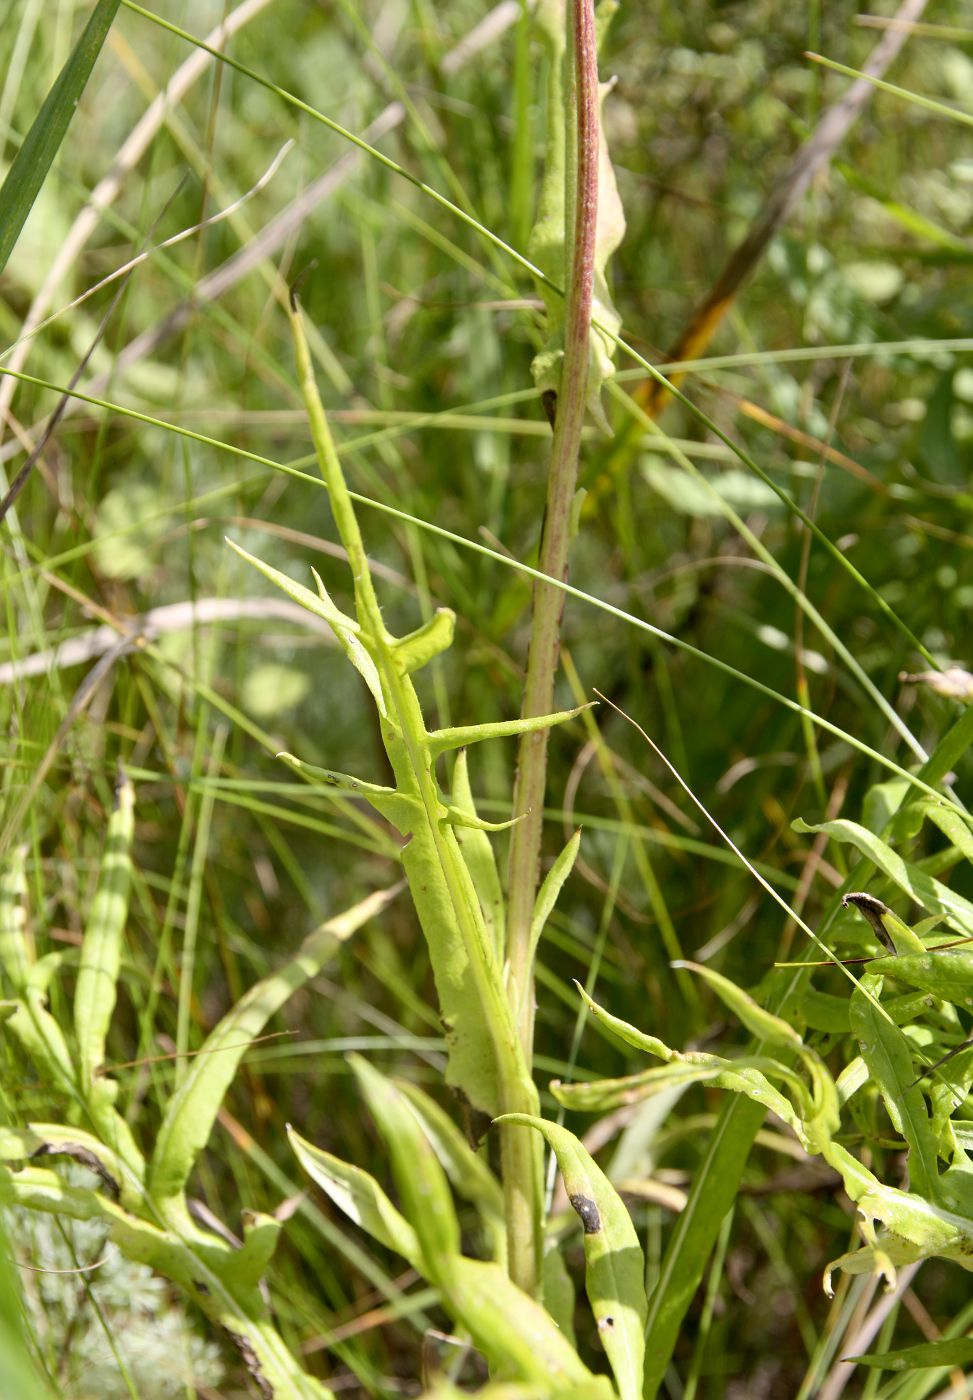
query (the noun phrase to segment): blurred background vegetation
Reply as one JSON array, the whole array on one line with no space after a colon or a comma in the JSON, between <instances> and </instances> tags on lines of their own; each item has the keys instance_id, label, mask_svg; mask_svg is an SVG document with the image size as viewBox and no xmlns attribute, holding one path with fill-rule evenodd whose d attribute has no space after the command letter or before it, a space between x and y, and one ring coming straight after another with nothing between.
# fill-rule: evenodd
<instances>
[{"instance_id":1,"label":"blurred background vegetation","mask_svg":"<svg viewBox=\"0 0 973 1400\"><path fill-rule=\"evenodd\" d=\"M314 925L397 876L387 830L344 804L301 789L273 758L280 749L381 782L381 747L357 677L326 641L292 618L245 615L268 591L223 545L226 534L299 579L313 562L340 601L348 589L323 490L266 462L314 470L274 278L304 274L301 289L350 484L366 496L529 564L537 551L549 430L528 371L542 332L536 289L523 271L423 193L269 91L123 6L57 162L0 284L0 340L9 347L60 258L45 317L147 248L224 210L259 182L287 140L295 144L264 184L232 214L137 267L112 305L117 283L57 317L0 362L66 386L111 310L78 388L106 401L219 441L201 442L97 404L73 400L4 528L3 841L29 843L33 933L43 948L79 942L118 759L137 781L137 876L113 1055L117 1062L164 1055L176 1046L181 1001L196 1045L235 994L278 962ZM676 403L661 422L717 490L709 495L649 436L622 452L592 429L581 470L589 494L573 555L572 584L735 666L906 766L915 756L719 510L727 501L808 595L926 749L956 717L955 702L899 680L927 665L877 607L884 598L940 664L969 659L973 429L973 164L967 127L880 91L745 286L710 350L687 392L808 513L875 590L860 588L713 434ZM685 2L620 7L601 70L618 76L604 115L629 228L612 273L626 338L660 362L821 114L849 83L805 58L808 48L860 67L877 39L851 5ZM539 956L538 1074L619 1074L636 1065L589 1027L579 1045L575 977L612 1009L672 1044L706 1046L725 1030L718 1005L669 971L680 951L752 986L799 939L633 730L603 705L594 722L556 731L551 747L549 856L583 823L583 858ZM233 57L358 134L380 121L374 144L522 251L534 216L544 74L514 5L393 0L161 4L157 12L201 37L234 14ZM565 604L563 701L596 687L648 730L723 829L813 921L842 872L790 822L859 813L882 768L782 705L574 596ZM405 899L359 935L276 1026L292 1033L250 1053L198 1182L198 1194L236 1229L238 1204L268 1207L302 1187L282 1134L285 1121L347 1160L380 1166L342 1054L359 1047L379 1065L437 1084L443 1051L424 948ZM838 1315L820 1291L820 1271L853 1231L847 1203L792 1161L773 1133L757 1143L709 1311L693 1309L676 1362L711 1396L795 1396L826 1352ZM441 723L512 717L520 707L530 591L524 575L407 520L368 509L362 518L393 626L414 625L437 604L458 611L458 643L425 692ZM414 1394L423 1328L438 1315L315 1198L297 1209L275 1271L285 1331L348 1394ZM76 37L87 6L10 0L0 39L0 149L9 161ZM602 1125L616 1179L684 1188L719 1100L695 1088L659 1123ZM973 31L967 6L946 0L895 62L890 81L973 113ZM170 604L188 605L94 672L95 660L23 673L30 657ZM57 400L49 388L3 378L2 467L9 481ZM926 1266L897 1344L952 1316L965 1287L946 1266ZM121 1073L129 1116L149 1139L174 1071L163 1059ZM96 1394L71 1365L72 1326L46 1326L40 1293L30 1312L38 1345L65 1396ZM509 815L513 745L477 751L471 773L485 816ZM2 1112L18 1121L50 1114L6 1043ZM187 60L198 66L132 156L131 135ZM657 1258L673 1217L649 1192L635 1214ZM118 185L77 243L71 233L101 181ZM224 600L221 620L192 627L189 605ZM229 1356L217 1394L240 1394L239 1363Z\"/></svg>"}]
</instances>

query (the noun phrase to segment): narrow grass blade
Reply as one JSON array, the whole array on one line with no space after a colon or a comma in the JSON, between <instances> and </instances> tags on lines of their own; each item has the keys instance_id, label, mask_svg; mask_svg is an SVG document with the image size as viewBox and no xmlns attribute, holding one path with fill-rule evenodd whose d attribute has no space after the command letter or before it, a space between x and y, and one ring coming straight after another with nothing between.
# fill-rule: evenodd
<instances>
[{"instance_id":1,"label":"narrow grass blade","mask_svg":"<svg viewBox=\"0 0 973 1400\"><path fill-rule=\"evenodd\" d=\"M613 1186L576 1137L566 1129L548 1121L526 1115L515 1114L499 1119L539 1130L556 1155L568 1196L583 1225L586 1268L586 1289L601 1340L612 1368L622 1400L641 1400L645 1346L644 1332L647 1312L644 1257L629 1212Z\"/></svg>"},{"instance_id":2,"label":"narrow grass blade","mask_svg":"<svg viewBox=\"0 0 973 1400\"><path fill-rule=\"evenodd\" d=\"M98 0L81 36L44 102L20 148L0 189L0 273L4 269L69 126L119 6L119 0Z\"/></svg>"}]
</instances>

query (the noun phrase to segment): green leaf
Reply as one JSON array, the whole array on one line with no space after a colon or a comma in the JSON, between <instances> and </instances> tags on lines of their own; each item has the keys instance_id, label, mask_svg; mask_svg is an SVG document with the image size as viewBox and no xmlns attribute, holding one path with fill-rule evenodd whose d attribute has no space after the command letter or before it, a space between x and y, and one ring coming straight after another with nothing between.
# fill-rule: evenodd
<instances>
[{"instance_id":1,"label":"green leaf","mask_svg":"<svg viewBox=\"0 0 973 1400\"><path fill-rule=\"evenodd\" d=\"M598 1383L542 1306L512 1283L503 1269L492 1263L458 1257L449 1263L449 1285L443 1301L451 1315L466 1329L498 1378L538 1382L548 1387L544 1394L556 1393L569 1382ZM610 1398L612 1391L606 1379L603 1390L595 1392L602 1400Z\"/></svg>"},{"instance_id":2,"label":"green leaf","mask_svg":"<svg viewBox=\"0 0 973 1400\"><path fill-rule=\"evenodd\" d=\"M737 1198L740 1180L755 1137L764 1117L763 1105L737 1096L724 1106L712 1131L706 1136L703 1153L685 1209L676 1217L662 1263L649 1298L646 1333L650 1340L647 1351L643 1394L646 1400L654 1400L666 1374L687 1311L699 1285L724 1215Z\"/></svg>"},{"instance_id":3,"label":"green leaf","mask_svg":"<svg viewBox=\"0 0 973 1400\"><path fill-rule=\"evenodd\" d=\"M571 837L548 871L538 891L533 910L530 933L530 950L528 965L532 964L540 939L562 888L573 868L580 848L581 835L580 828Z\"/></svg>"},{"instance_id":4,"label":"green leaf","mask_svg":"<svg viewBox=\"0 0 973 1400\"><path fill-rule=\"evenodd\" d=\"M326 785L364 799L404 835L411 831L416 820L422 816L421 804L414 798L400 794L395 788L373 784L353 776L307 763L286 752L281 752L275 756L294 771Z\"/></svg>"},{"instance_id":5,"label":"green leaf","mask_svg":"<svg viewBox=\"0 0 973 1400\"><path fill-rule=\"evenodd\" d=\"M339 1209L368 1234L385 1247L399 1254L418 1270L422 1272L422 1256L417 1234L371 1175L360 1168L344 1162L310 1143L288 1125L287 1130L288 1139L302 1167Z\"/></svg>"},{"instance_id":6,"label":"green leaf","mask_svg":"<svg viewBox=\"0 0 973 1400\"><path fill-rule=\"evenodd\" d=\"M362 630L356 621L336 607L321 585L317 594L249 553L231 540L225 539L230 548L294 601L329 624L335 632L344 631L357 634Z\"/></svg>"},{"instance_id":7,"label":"green leaf","mask_svg":"<svg viewBox=\"0 0 973 1400\"><path fill-rule=\"evenodd\" d=\"M506 1240L502 1187L482 1156L471 1148L464 1135L442 1107L419 1087L404 1080L394 1079L395 1087L409 1102L449 1179L455 1192L476 1206L486 1233L492 1243L496 1262L504 1264Z\"/></svg>"},{"instance_id":8,"label":"green leaf","mask_svg":"<svg viewBox=\"0 0 973 1400\"><path fill-rule=\"evenodd\" d=\"M270 1017L323 966L341 944L371 918L380 913L397 890L377 892L324 924L306 939L296 955L277 972L256 983L217 1024L191 1062L187 1076L168 1103L151 1158L148 1176L149 1191L157 1201L169 1201L181 1194L197 1157L207 1142L222 1100L252 1039L261 1033Z\"/></svg>"},{"instance_id":9,"label":"green leaf","mask_svg":"<svg viewBox=\"0 0 973 1400\"><path fill-rule=\"evenodd\" d=\"M31 965L27 940L25 900L26 896L26 845L18 845L11 850L0 874L0 970L15 992L21 992L26 986Z\"/></svg>"},{"instance_id":10,"label":"green leaf","mask_svg":"<svg viewBox=\"0 0 973 1400\"><path fill-rule=\"evenodd\" d=\"M455 629L455 613L450 608L439 608L428 621L411 633L397 640L393 649L396 662L407 675L419 670L436 656L448 650L452 643Z\"/></svg>"},{"instance_id":11,"label":"green leaf","mask_svg":"<svg viewBox=\"0 0 973 1400\"><path fill-rule=\"evenodd\" d=\"M630 1215L617 1192L577 1138L566 1129L537 1117L514 1114L503 1116L496 1121L518 1123L541 1132L556 1156L569 1199L583 1223L586 1269L586 1288L600 1337L613 1370L621 1400L640 1400L642 1393L647 1308L644 1257Z\"/></svg>"},{"instance_id":12,"label":"green leaf","mask_svg":"<svg viewBox=\"0 0 973 1400\"><path fill-rule=\"evenodd\" d=\"M82 1089L86 1093L104 1057L105 1041L115 1008L131 875L131 847L134 830L134 791L130 782L121 774L115 794L115 806L110 818L97 889L84 933L74 1006L74 1019L79 1051L79 1072Z\"/></svg>"},{"instance_id":13,"label":"green leaf","mask_svg":"<svg viewBox=\"0 0 973 1400\"><path fill-rule=\"evenodd\" d=\"M839 842L850 843L887 875L890 880L930 913L941 914L958 932L973 934L973 904L894 852L883 840L853 821L840 819L820 824L809 824L798 818L792 825L795 831L814 834L824 832Z\"/></svg>"},{"instance_id":14,"label":"green leaf","mask_svg":"<svg viewBox=\"0 0 973 1400\"><path fill-rule=\"evenodd\" d=\"M713 989L723 1002L756 1038L778 1048L788 1049L799 1052L803 1049L803 1042L797 1031L785 1021L764 1009L744 991L719 973L703 965L689 961L675 961L672 966L692 971L703 978Z\"/></svg>"},{"instance_id":15,"label":"green leaf","mask_svg":"<svg viewBox=\"0 0 973 1400\"><path fill-rule=\"evenodd\" d=\"M9 170L0 192L0 273L4 269L71 122L117 11L120 0L98 0L85 28L31 126Z\"/></svg>"},{"instance_id":16,"label":"green leaf","mask_svg":"<svg viewBox=\"0 0 973 1400\"><path fill-rule=\"evenodd\" d=\"M936 1367L959 1368L973 1365L973 1337L964 1337L939 1340L881 1353L871 1353L843 1358L847 1362L895 1372Z\"/></svg>"},{"instance_id":17,"label":"green leaf","mask_svg":"<svg viewBox=\"0 0 973 1400\"><path fill-rule=\"evenodd\" d=\"M436 730L429 733L427 742L430 751L435 758L445 752L465 748L474 743L492 739L515 736L544 730L571 720L592 705L584 704L573 709L535 717L530 717Z\"/></svg>"},{"instance_id":18,"label":"green leaf","mask_svg":"<svg viewBox=\"0 0 973 1400\"><path fill-rule=\"evenodd\" d=\"M913 930L886 905L874 896L863 892L850 892L842 896L842 906L856 908L872 929L879 942L891 953L899 955L908 955L925 952L926 946Z\"/></svg>"},{"instance_id":19,"label":"green leaf","mask_svg":"<svg viewBox=\"0 0 973 1400\"><path fill-rule=\"evenodd\" d=\"M875 993L881 986L880 977L869 973L852 995L850 1010L851 1027L871 1076L879 1088L894 1126L905 1137L910 1149L909 1164L910 1184L913 1191L932 1200L938 1197L937 1145L931 1128L923 1094L915 1080L915 1071L906 1038L865 992Z\"/></svg>"},{"instance_id":20,"label":"green leaf","mask_svg":"<svg viewBox=\"0 0 973 1400\"><path fill-rule=\"evenodd\" d=\"M484 923L492 942L499 962L505 947L505 901L493 845L479 827L455 823L454 827L458 844L476 891ZM451 797L453 807L476 820L477 814L468 775L468 756L464 749L457 756L454 768Z\"/></svg>"},{"instance_id":21,"label":"green leaf","mask_svg":"<svg viewBox=\"0 0 973 1400\"><path fill-rule=\"evenodd\" d=\"M448 1181L431 1142L409 1102L396 1086L360 1056L350 1055L349 1061L388 1150L394 1180L405 1217L416 1232L422 1253L424 1277L445 1286L443 1271L460 1252L460 1229Z\"/></svg>"},{"instance_id":22,"label":"green leaf","mask_svg":"<svg viewBox=\"0 0 973 1400\"><path fill-rule=\"evenodd\" d=\"M969 1010L973 1007L973 948L959 947L926 951L922 954L876 959L869 964L870 971L893 977L939 999Z\"/></svg>"}]
</instances>

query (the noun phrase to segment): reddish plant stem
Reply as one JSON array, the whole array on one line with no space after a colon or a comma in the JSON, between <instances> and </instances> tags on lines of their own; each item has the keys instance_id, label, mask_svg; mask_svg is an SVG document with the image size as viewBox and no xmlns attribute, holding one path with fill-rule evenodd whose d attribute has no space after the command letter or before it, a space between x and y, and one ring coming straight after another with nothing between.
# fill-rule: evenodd
<instances>
[{"instance_id":1,"label":"reddish plant stem","mask_svg":"<svg viewBox=\"0 0 973 1400\"><path fill-rule=\"evenodd\" d=\"M564 354L556 411L539 560L540 571L556 579L566 579L579 454L586 403L598 195L599 107L594 0L572 0L574 75L574 122L569 115L566 136L566 210L573 210L566 302ZM521 737L513 811L526 816L513 828L508 879L510 901L508 943L511 994L525 1056L531 1061L534 1019L533 957L530 945L531 919L539 878L547 760L547 730ZM551 711L559 654L564 593L550 584L535 582L523 715L536 716Z\"/></svg>"}]
</instances>

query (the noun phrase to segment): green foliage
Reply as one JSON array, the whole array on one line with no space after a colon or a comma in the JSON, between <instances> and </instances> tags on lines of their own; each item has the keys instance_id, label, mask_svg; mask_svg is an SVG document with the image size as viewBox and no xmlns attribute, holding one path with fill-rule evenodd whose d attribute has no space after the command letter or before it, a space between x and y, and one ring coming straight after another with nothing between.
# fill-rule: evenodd
<instances>
[{"instance_id":1,"label":"green foliage","mask_svg":"<svg viewBox=\"0 0 973 1400\"><path fill-rule=\"evenodd\" d=\"M537 967L534 1080L509 1036L536 999L511 987L507 877L518 728L549 429L536 389L557 390L570 219L569 52L566 7L430 6L254 4L230 9L201 45L128 4L118 14L53 160L51 80L76 68L82 26L111 7L12 0L1 34L4 152L40 189L0 297L0 473L12 481L93 341L107 300L98 284L144 252L34 473L4 523L0 908L0 1163L18 1262L84 1274L20 1273L28 1351L64 1393L145 1393L172 1377L225 1394L317 1386L387 1400L420 1382L431 1395L602 1396L639 1384L632 1345L613 1383L596 1319L620 1290L645 1324L644 1394L824 1393L926 1400L966 1353L934 1351L900 1297L871 1299L872 1274L938 1254L908 1284L950 1348L973 1326L967 1274L952 1261L970 1231L969 954L944 945L972 931L968 618L973 379L965 330L973 192L965 130L972 72L958 8L912 30L889 78L751 275L656 431L632 401L645 369L596 329L562 630L563 656L544 810L544 848L523 920ZM803 58L817 47L859 72L880 36L833 7L689 3L660 10L601 4L605 129L595 317L650 361L680 339L744 231L848 80ZM544 1192L542 1154L561 1130L623 1242L595 1258L551 1171L537 1299L516 1288L508 1233L524 1235L501 1178ZM318 262L301 284L309 345L362 539L349 574L344 516L335 540L293 377L280 282ZM638 721L788 911L771 898L612 709L574 710L596 687ZM134 827L99 878L118 760L135 788ZM444 1075L489 1113L510 1106L544 1127L487 1125L443 1087ZM847 968L793 967L810 929ZM841 1181L858 1202L866 1248L852 1253ZM376 603L345 602L364 556ZM858 890L880 905L878 929L839 897ZM204 3L184 21L204 33L225 11ZM228 1324L243 1343L209 1369ZM838 1257L833 1307L815 1282ZM870 1375L838 1367L868 1346ZM385 896L406 869L417 898ZM903 1350L933 1367L897 1371ZM339 922L372 909L352 939Z\"/></svg>"}]
</instances>

